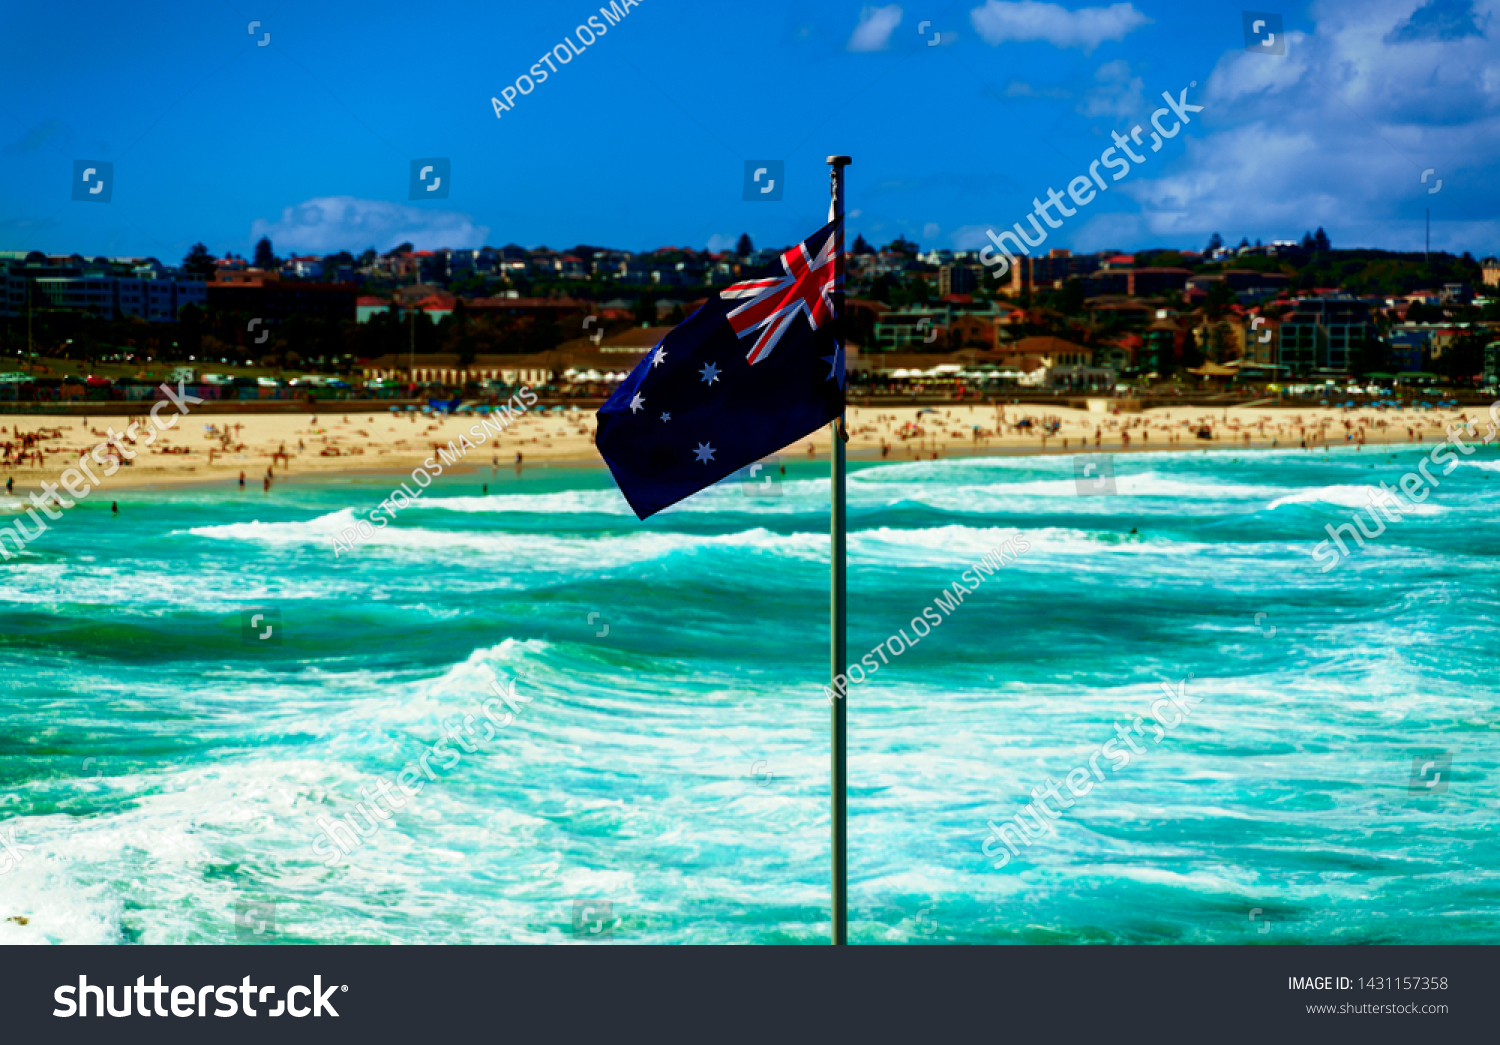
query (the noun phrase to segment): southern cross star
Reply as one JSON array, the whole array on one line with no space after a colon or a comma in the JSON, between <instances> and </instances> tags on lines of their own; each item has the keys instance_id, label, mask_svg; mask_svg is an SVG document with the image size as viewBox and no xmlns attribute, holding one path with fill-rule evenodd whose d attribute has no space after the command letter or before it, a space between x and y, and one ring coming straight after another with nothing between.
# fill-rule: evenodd
<instances>
[{"instance_id":1,"label":"southern cross star","mask_svg":"<svg viewBox=\"0 0 1500 1045\"><path fill-rule=\"evenodd\" d=\"M670 421L670 413L664 411L661 415L660 420L664 423Z\"/></svg>"},{"instance_id":2,"label":"southern cross star","mask_svg":"<svg viewBox=\"0 0 1500 1045\"><path fill-rule=\"evenodd\" d=\"M702 380L711 385L717 381L720 371L714 364L710 363L705 365L700 372Z\"/></svg>"},{"instance_id":3,"label":"southern cross star","mask_svg":"<svg viewBox=\"0 0 1500 1045\"><path fill-rule=\"evenodd\" d=\"M712 460L715 451L709 443L700 443L694 451L698 461L702 463L707 463Z\"/></svg>"},{"instance_id":4,"label":"southern cross star","mask_svg":"<svg viewBox=\"0 0 1500 1045\"><path fill-rule=\"evenodd\" d=\"M837 379L840 387L843 387L845 378L843 354L843 347L840 343L833 355L820 358L830 364L830 373L825 380L832 380Z\"/></svg>"},{"instance_id":5,"label":"southern cross star","mask_svg":"<svg viewBox=\"0 0 1500 1045\"><path fill-rule=\"evenodd\" d=\"M662 347L658 346L655 350L652 361L652 365L653 369L665 359L666 353Z\"/></svg>"},{"instance_id":6,"label":"southern cross star","mask_svg":"<svg viewBox=\"0 0 1500 1045\"><path fill-rule=\"evenodd\" d=\"M638 412L643 405L645 400L638 391L633 397L629 405L632 413Z\"/></svg>"}]
</instances>

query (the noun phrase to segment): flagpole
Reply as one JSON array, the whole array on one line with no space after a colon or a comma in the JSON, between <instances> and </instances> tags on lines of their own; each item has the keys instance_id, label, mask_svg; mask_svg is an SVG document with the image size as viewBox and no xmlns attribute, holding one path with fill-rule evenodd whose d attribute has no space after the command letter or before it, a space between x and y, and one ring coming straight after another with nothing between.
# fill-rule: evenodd
<instances>
[{"instance_id":1,"label":"flagpole","mask_svg":"<svg viewBox=\"0 0 1500 1045\"><path fill-rule=\"evenodd\" d=\"M846 520L846 465L845 446L848 436L842 412L830 427L831 447L831 490L830 685L836 695L842 692L838 683L844 678L847 661ZM847 696L834 696L831 709L831 847L832 851L831 932L833 945L847 945ZM848 365L844 333L844 229L841 221L834 229L835 291L837 352L842 353L846 376ZM830 222L843 218L845 209L844 167L853 162L848 156L829 156L831 193Z\"/></svg>"}]
</instances>

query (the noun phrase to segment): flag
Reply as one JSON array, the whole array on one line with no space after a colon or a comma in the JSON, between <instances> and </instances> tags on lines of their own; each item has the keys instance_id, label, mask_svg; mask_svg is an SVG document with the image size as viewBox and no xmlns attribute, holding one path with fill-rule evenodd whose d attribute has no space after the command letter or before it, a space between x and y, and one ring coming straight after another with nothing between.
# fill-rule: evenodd
<instances>
[{"instance_id":1,"label":"flag","mask_svg":"<svg viewBox=\"0 0 1500 1045\"><path fill-rule=\"evenodd\" d=\"M642 520L827 425L844 411L844 351L836 324L842 300L835 219L750 278L722 289L648 353L599 410L596 444L630 506Z\"/></svg>"}]
</instances>

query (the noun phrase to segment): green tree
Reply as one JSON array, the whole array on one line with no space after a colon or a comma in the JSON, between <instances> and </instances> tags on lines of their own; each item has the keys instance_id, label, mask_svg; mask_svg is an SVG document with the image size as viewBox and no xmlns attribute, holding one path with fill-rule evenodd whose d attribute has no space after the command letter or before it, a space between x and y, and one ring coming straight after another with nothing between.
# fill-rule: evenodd
<instances>
[{"instance_id":1,"label":"green tree","mask_svg":"<svg viewBox=\"0 0 1500 1045\"><path fill-rule=\"evenodd\" d=\"M1204 251L1204 255L1210 255L1214 251L1222 247L1223 243L1221 235L1217 232L1212 234Z\"/></svg>"},{"instance_id":2,"label":"green tree","mask_svg":"<svg viewBox=\"0 0 1500 1045\"><path fill-rule=\"evenodd\" d=\"M871 255L875 253L874 249L870 245L864 238L862 234L857 235L851 252L857 255Z\"/></svg>"},{"instance_id":3,"label":"green tree","mask_svg":"<svg viewBox=\"0 0 1500 1045\"><path fill-rule=\"evenodd\" d=\"M915 258L920 251L919 245L907 239L902 235L882 249L910 258Z\"/></svg>"},{"instance_id":4,"label":"green tree","mask_svg":"<svg viewBox=\"0 0 1500 1045\"><path fill-rule=\"evenodd\" d=\"M1064 314L1073 316L1082 315L1085 310L1085 292L1083 283L1079 278L1067 279L1058 295L1057 309Z\"/></svg>"},{"instance_id":5,"label":"green tree","mask_svg":"<svg viewBox=\"0 0 1500 1045\"><path fill-rule=\"evenodd\" d=\"M181 269L186 274L199 276L205 279L213 275L216 269L216 263L205 244L200 242L192 246L182 262Z\"/></svg>"},{"instance_id":6,"label":"green tree","mask_svg":"<svg viewBox=\"0 0 1500 1045\"><path fill-rule=\"evenodd\" d=\"M272 243L268 237L264 237L255 245L253 256L253 266L260 269L269 270L278 268L279 264L273 250Z\"/></svg>"},{"instance_id":7,"label":"green tree","mask_svg":"<svg viewBox=\"0 0 1500 1045\"><path fill-rule=\"evenodd\" d=\"M748 256L754 253L754 248L752 240L747 233L742 233L738 241L735 252L739 256Z\"/></svg>"},{"instance_id":8,"label":"green tree","mask_svg":"<svg viewBox=\"0 0 1500 1045\"><path fill-rule=\"evenodd\" d=\"M636 322L644 326L651 326L655 324L657 317L657 311L655 305L656 298L654 294L648 292L640 295L632 306L631 310Z\"/></svg>"},{"instance_id":9,"label":"green tree","mask_svg":"<svg viewBox=\"0 0 1500 1045\"><path fill-rule=\"evenodd\" d=\"M1215 319L1228 312L1230 306L1238 300L1237 295L1225 279L1217 279L1211 285L1207 293L1204 306L1205 315Z\"/></svg>"},{"instance_id":10,"label":"green tree","mask_svg":"<svg viewBox=\"0 0 1500 1045\"><path fill-rule=\"evenodd\" d=\"M1328 236L1323 228L1319 227L1313 235L1313 246L1316 251L1326 253L1331 250L1331 244Z\"/></svg>"}]
</instances>

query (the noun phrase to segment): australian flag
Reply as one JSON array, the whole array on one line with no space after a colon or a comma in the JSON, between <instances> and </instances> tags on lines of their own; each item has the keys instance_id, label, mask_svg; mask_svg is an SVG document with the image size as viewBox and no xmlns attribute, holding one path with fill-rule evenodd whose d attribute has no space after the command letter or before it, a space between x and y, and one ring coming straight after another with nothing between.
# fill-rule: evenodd
<instances>
[{"instance_id":1,"label":"australian flag","mask_svg":"<svg viewBox=\"0 0 1500 1045\"><path fill-rule=\"evenodd\" d=\"M827 425L844 411L845 372L842 339L836 327L844 291L837 278L835 220L786 252L750 279L727 286L670 333L642 361L599 410L596 444L630 506L642 520Z\"/></svg>"}]
</instances>

